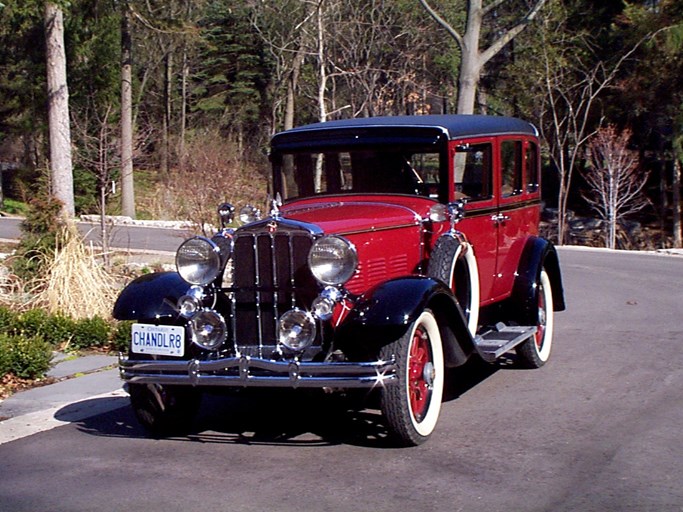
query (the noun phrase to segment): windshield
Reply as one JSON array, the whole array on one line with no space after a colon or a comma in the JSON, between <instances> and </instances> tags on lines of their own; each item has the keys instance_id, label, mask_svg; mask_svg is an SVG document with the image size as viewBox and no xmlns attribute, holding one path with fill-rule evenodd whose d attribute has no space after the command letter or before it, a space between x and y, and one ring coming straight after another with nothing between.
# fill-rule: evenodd
<instances>
[{"instance_id":1,"label":"windshield","mask_svg":"<svg viewBox=\"0 0 683 512\"><path fill-rule=\"evenodd\" d=\"M301 152L281 154L275 165L280 181L284 200L326 194L337 194L380 193L420 195L439 199L439 187L443 173L438 152L389 151L358 149L343 151Z\"/></svg>"}]
</instances>

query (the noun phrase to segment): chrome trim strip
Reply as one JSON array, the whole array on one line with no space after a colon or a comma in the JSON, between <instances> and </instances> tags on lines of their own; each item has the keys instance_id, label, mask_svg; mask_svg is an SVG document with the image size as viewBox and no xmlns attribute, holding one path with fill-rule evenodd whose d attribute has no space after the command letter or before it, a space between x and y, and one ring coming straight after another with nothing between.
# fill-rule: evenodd
<instances>
[{"instance_id":1,"label":"chrome trim strip","mask_svg":"<svg viewBox=\"0 0 683 512\"><path fill-rule=\"evenodd\" d=\"M383 227L379 228L373 227L366 229L354 231L346 231L338 233L339 236L347 236L360 234L367 233L374 233L393 230L410 228L421 227L421 221L416 221L415 223L390 226Z\"/></svg>"},{"instance_id":2,"label":"chrome trim strip","mask_svg":"<svg viewBox=\"0 0 683 512\"><path fill-rule=\"evenodd\" d=\"M327 387L350 388L369 388L396 382L396 361L354 362L330 362L322 363L291 361L276 361L244 356L205 361L195 359L188 361L131 360L119 353L119 369L121 378L128 383L151 383L173 385L240 387L257 387L318 388Z\"/></svg>"},{"instance_id":3,"label":"chrome trim strip","mask_svg":"<svg viewBox=\"0 0 683 512\"><path fill-rule=\"evenodd\" d=\"M262 355L264 341L263 337L262 314L261 304L262 304L260 267L261 257L258 244L259 244L260 234L256 232L251 234L253 241L254 266L255 276L254 274L256 291L255 292L256 318L258 334L257 335L258 339L259 355Z\"/></svg>"}]
</instances>

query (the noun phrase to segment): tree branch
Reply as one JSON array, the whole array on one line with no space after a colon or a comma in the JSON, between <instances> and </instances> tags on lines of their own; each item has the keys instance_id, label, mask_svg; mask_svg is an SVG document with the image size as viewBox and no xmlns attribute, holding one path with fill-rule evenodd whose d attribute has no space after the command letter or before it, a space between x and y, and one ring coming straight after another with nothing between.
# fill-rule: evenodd
<instances>
[{"instance_id":1,"label":"tree branch","mask_svg":"<svg viewBox=\"0 0 683 512\"><path fill-rule=\"evenodd\" d=\"M461 50L464 48L464 41L460 33L456 30L446 21L428 4L426 0L418 0L423 7L433 19L445 29L449 34L457 43Z\"/></svg>"},{"instance_id":2,"label":"tree branch","mask_svg":"<svg viewBox=\"0 0 683 512\"><path fill-rule=\"evenodd\" d=\"M490 45L485 51L481 53L481 64L483 65L500 52L502 48L506 45L520 33L525 29L527 25L533 21L547 0L538 0L530 12L516 25L507 31L499 38ZM502 0L498 0L483 9L483 13L486 14L495 7L501 4Z\"/></svg>"}]
</instances>

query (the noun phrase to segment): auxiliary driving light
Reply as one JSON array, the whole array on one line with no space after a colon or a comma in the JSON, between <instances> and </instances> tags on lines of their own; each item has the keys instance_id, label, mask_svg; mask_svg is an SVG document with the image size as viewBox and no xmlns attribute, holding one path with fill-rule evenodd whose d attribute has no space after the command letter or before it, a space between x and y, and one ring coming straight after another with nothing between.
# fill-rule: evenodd
<instances>
[{"instance_id":1,"label":"auxiliary driving light","mask_svg":"<svg viewBox=\"0 0 683 512\"><path fill-rule=\"evenodd\" d=\"M202 287L194 285L187 291L187 293L179 298L177 302L177 309L180 315L186 318L190 318L202 308L202 301L205 295Z\"/></svg>"},{"instance_id":2,"label":"auxiliary driving light","mask_svg":"<svg viewBox=\"0 0 683 512\"><path fill-rule=\"evenodd\" d=\"M316 324L312 314L297 308L284 313L280 318L278 328L278 338L280 343L289 350L296 351L302 351L309 347L314 341L316 334Z\"/></svg>"},{"instance_id":3,"label":"auxiliary driving light","mask_svg":"<svg viewBox=\"0 0 683 512\"><path fill-rule=\"evenodd\" d=\"M339 289L332 286L327 286L313 302L311 309L314 316L319 319L325 321L330 319L333 315L335 305L342 300L342 293Z\"/></svg>"},{"instance_id":4,"label":"auxiliary driving light","mask_svg":"<svg viewBox=\"0 0 683 512\"><path fill-rule=\"evenodd\" d=\"M202 348L209 350L215 350L219 348L226 339L227 326L222 316L218 313L210 309L203 309L194 315L190 320L190 326L192 342Z\"/></svg>"}]
</instances>

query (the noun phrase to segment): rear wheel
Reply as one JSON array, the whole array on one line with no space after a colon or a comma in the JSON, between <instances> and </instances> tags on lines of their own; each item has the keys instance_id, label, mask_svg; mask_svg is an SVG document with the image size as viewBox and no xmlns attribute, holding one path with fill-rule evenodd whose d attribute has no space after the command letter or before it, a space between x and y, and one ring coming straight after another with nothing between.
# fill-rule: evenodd
<instances>
[{"instance_id":1,"label":"rear wheel","mask_svg":"<svg viewBox=\"0 0 683 512\"><path fill-rule=\"evenodd\" d=\"M174 386L154 384L129 384L128 388L134 413L141 425L153 436L159 437L184 434L188 432L201 404L201 392L197 389L185 386Z\"/></svg>"},{"instance_id":2,"label":"rear wheel","mask_svg":"<svg viewBox=\"0 0 683 512\"><path fill-rule=\"evenodd\" d=\"M542 270L537 285L537 312L536 323L537 331L533 336L518 346L516 351L522 366L529 368L538 368L544 365L549 359L552 346L553 336L554 314L552 292L550 280L545 270Z\"/></svg>"},{"instance_id":3,"label":"rear wheel","mask_svg":"<svg viewBox=\"0 0 683 512\"><path fill-rule=\"evenodd\" d=\"M381 411L385 418L390 433L397 442L404 446L418 445L427 440L435 428L440 412L444 383L444 367L443 350L438 325L431 311L425 310L402 337L382 349L381 357L386 360L394 358L397 365L397 382L384 388L381 397Z\"/></svg>"}]
</instances>

